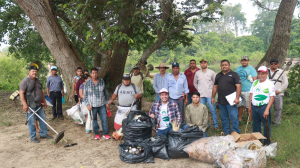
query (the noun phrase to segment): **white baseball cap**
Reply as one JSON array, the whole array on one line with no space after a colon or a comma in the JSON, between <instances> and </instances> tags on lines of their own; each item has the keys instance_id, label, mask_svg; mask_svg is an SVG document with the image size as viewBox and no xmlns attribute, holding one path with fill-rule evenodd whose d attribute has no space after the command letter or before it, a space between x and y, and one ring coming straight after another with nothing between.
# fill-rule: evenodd
<instances>
[{"instance_id":1,"label":"white baseball cap","mask_svg":"<svg viewBox=\"0 0 300 168\"><path fill-rule=\"evenodd\" d=\"M260 72L267 73L268 72L268 68L265 66L260 66L257 71Z\"/></svg>"},{"instance_id":2,"label":"white baseball cap","mask_svg":"<svg viewBox=\"0 0 300 168\"><path fill-rule=\"evenodd\" d=\"M51 69L52 71L53 69L57 70L57 67L56 66L52 66Z\"/></svg>"},{"instance_id":3,"label":"white baseball cap","mask_svg":"<svg viewBox=\"0 0 300 168\"><path fill-rule=\"evenodd\" d=\"M161 93L169 93L167 89L163 88L159 91L159 95Z\"/></svg>"}]
</instances>

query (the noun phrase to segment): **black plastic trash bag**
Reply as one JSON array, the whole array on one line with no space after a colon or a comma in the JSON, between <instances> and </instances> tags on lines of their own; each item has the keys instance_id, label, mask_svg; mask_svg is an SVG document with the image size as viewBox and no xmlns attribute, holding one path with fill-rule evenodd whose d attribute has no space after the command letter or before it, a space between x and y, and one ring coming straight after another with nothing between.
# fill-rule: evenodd
<instances>
[{"instance_id":1,"label":"black plastic trash bag","mask_svg":"<svg viewBox=\"0 0 300 168\"><path fill-rule=\"evenodd\" d=\"M184 130L182 131L184 132L177 132L171 131L167 134L168 144L168 150L169 158L173 159L180 158L187 158L190 156L184 151L183 150L184 148L191 143L203 137L203 131L199 129L200 128L196 126L194 127L189 127Z\"/></svg>"},{"instance_id":2,"label":"black plastic trash bag","mask_svg":"<svg viewBox=\"0 0 300 168\"><path fill-rule=\"evenodd\" d=\"M158 158L166 160L169 160L169 156L167 150L167 137L163 135L158 135L160 136L152 137L156 139L153 141L152 142L151 138L149 138L144 141L144 143L149 145L152 149L153 154L154 158Z\"/></svg>"},{"instance_id":3,"label":"black plastic trash bag","mask_svg":"<svg viewBox=\"0 0 300 168\"><path fill-rule=\"evenodd\" d=\"M122 121L122 126L124 137L125 142L129 141L132 142L141 142L148 138L150 138L152 134L152 129L154 121L152 118L147 115L145 111L136 110L130 112L127 118ZM141 115L140 120L139 122L134 119L134 117L137 115Z\"/></svg>"},{"instance_id":4,"label":"black plastic trash bag","mask_svg":"<svg viewBox=\"0 0 300 168\"><path fill-rule=\"evenodd\" d=\"M144 143L136 142L126 142L124 143L119 145L119 149L120 157L121 160L127 163L142 163L140 162L147 163L154 163L154 158L152 152L152 150L150 146ZM135 154L130 153L127 151L129 147L136 148L136 147L140 147L143 149L141 153L137 155Z\"/></svg>"}]
</instances>

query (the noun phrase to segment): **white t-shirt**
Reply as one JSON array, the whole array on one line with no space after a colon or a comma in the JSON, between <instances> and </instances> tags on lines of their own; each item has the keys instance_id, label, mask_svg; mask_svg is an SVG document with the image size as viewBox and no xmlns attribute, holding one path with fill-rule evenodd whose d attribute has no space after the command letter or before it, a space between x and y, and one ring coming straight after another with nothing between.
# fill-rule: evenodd
<instances>
[{"instance_id":1,"label":"white t-shirt","mask_svg":"<svg viewBox=\"0 0 300 168\"><path fill-rule=\"evenodd\" d=\"M168 103L166 104L162 104L160 111L160 128L158 129L165 129L169 127L170 125L169 115L168 115L167 111Z\"/></svg>"},{"instance_id":2,"label":"white t-shirt","mask_svg":"<svg viewBox=\"0 0 300 168\"><path fill-rule=\"evenodd\" d=\"M259 80L254 81L251 87L250 92L251 94L252 92L252 104L255 106L260 106L268 104L269 100L270 100L270 96L275 96L275 87L273 83L269 80L268 79L262 83L259 82Z\"/></svg>"}]
</instances>

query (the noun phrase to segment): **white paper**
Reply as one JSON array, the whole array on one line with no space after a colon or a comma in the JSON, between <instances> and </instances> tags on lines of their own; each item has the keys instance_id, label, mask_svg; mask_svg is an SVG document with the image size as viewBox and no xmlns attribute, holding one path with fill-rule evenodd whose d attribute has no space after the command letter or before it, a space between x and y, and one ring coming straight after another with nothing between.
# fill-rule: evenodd
<instances>
[{"instance_id":1,"label":"white paper","mask_svg":"<svg viewBox=\"0 0 300 168\"><path fill-rule=\"evenodd\" d=\"M226 98L228 102L231 106L235 105L234 101L236 98L236 92L233 92L233 93L226 96ZM242 101L242 99L243 98L239 97L239 101Z\"/></svg>"}]
</instances>

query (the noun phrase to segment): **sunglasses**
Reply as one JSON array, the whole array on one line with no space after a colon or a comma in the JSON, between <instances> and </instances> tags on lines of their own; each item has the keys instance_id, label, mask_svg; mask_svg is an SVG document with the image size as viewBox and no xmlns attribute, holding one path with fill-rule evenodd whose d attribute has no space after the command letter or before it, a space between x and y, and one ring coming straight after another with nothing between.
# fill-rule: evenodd
<instances>
[{"instance_id":1,"label":"sunglasses","mask_svg":"<svg viewBox=\"0 0 300 168\"><path fill-rule=\"evenodd\" d=\"M272 65L277 65L277 63L273 62L275 63L269 63Z\"/></svg>"}]
</instances>

